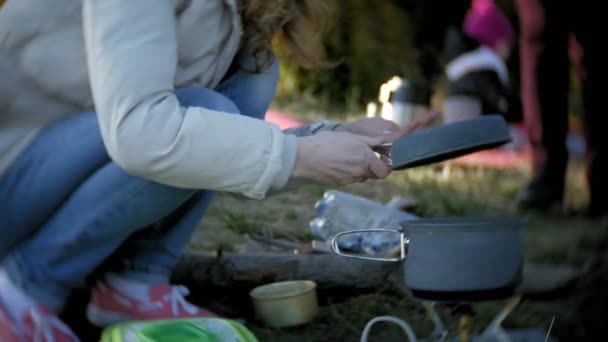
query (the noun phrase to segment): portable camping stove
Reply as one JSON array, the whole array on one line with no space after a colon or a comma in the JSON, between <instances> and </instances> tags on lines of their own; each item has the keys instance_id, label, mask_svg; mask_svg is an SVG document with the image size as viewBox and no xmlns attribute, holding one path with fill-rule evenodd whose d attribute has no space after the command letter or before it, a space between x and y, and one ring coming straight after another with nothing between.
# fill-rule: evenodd
<instances>
[{"instance_id":1,"label":"portable camping stove","mask_svg":"<svg viewBox=\"0 0 608 342\"><path fill-rule=\"evenodd\" d=\"M471 328L474 312L472 305L470 303L462 304L450 304L451 310L451 314L457 316L458 322L457 327L457 337L456 341L470 341L473 337L473 340L488 341L513 342L501 325L505 319L512 311L521 300L521 296L515 296L508 299L503 307L481 334L476 338L471 335ZM456 336L451 336L448 326L441 317L437 310L438 303L424 300L422 304L428 316L434 324L434 329L431 336L431 341L452 341Z\"/></svg>"},{"instance_id":2,"label":"portable camping stove","mask_svg":"<svg viewBox=\"0 0 608 342\"><path fill-rule=\"evenodd\" d=\"M483 331L479 334L472 330L473 323L473 319L475 312L473 306L482 302L474 303L470 302L453 304L449 303L443 303L423 300L422 304L429 318L434 323L434 329L429 340L421 340L421 341L444 342L541 342L553 341L549 337L550 330L546 332L539 329L531 330L505 330L501 325L507 317L521 301L521 295L515 295L506 299L503 307ZM441 308L449 309L450 315L456 317L457 323L451 332L439 312Z\"/></svg>"}]
</instances>

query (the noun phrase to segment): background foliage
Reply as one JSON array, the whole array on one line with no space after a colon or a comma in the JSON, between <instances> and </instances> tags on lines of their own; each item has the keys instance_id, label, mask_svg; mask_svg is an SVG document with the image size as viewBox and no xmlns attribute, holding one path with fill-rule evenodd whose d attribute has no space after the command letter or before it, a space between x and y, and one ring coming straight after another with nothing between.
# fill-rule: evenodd
<instances>
[{"instance_id":1,"label":"background foliage","mask_svg":"<svg viewBox=\"0 0 608 342\"><path fill-rule=\"evenodd\" d=\"M470 4L469 0L349 0L336 3L335 20L326 40L329 61L338 61L337 67L324 70L311 72L302 69L289 60L282 59L282 76L278 96L278 100L291 100L309 97L321 102L326 108L344 112L377 98L379 86L393 76L397 75L433 85L440 78L442 69L441 53L445 29L450 25L460 25ZM512 1L505 0L497 2L516 23Z\"/></svg>"}]
</instances>

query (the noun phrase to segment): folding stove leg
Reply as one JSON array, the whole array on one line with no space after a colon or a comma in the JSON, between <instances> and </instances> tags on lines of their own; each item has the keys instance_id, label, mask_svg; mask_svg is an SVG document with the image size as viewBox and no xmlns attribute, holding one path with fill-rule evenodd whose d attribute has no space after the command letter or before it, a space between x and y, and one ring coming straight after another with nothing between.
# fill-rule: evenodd
<instances>
[{"instance_id":1,"label":"folding stove leg","mask_svg":"<svg viewBox=\"0 0 608 342\"><path fill-rule=\"evenodd\" d=\"M446 341L448 335L448 331L445 327L445 325L440 317L434 307L434 302L423 301L422 304L426 310L429 317L433 322L435 327L432 334L432 341L437 341L442 342Z\"/></svg>"},{"instance_id":2,"label":"folding stove leg","mask_svg":"<svg viewBox=\"0 0 608 342\"><path fill-rule=\"evenodd\" d=\"M521 300L521 296L516 296L509 299L503 308L498 314L492 321L481 335L481 342L491 341L506 342L511 342L511 340L507 334L501 326L502 323L505 319Z\"/></svg>"}]
</instances>

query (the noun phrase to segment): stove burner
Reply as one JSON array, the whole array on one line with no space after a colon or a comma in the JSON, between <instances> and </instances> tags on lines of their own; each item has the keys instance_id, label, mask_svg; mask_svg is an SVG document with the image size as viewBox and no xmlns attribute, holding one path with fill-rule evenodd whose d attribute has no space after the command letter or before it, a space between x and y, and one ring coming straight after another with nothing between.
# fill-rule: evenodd
<instances>
[{"instance_id":1,"label":"stove burner","mask_svg":"<svg viewBox=\"0 0 608 342\"><path fill-rule=\"evenodd\" d=\"M510 342L511 340L506 332L501 325L507 317L513 310L521 300L521 295L511 297L507 300L504 306L501 310L494 318L479 337L480 341L489 341ZM460 341L468 341L471 335L470 328L471 322L474 312L470 304L454 304L454 309L451 314L458 316L458 335ZM426 311L428 316L433 322L435 327L431 336L431 341L443 342L447 340L450 333L441 317L435 308L437 303L424 300L422 304Z\"/></svg>"}]
</instances>

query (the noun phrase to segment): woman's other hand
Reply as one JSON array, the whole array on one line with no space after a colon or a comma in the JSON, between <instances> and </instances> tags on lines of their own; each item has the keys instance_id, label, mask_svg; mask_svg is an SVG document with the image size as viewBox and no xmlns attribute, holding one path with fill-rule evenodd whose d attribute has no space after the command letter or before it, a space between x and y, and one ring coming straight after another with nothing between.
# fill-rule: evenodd
<instances>
[{"instance_id":1,"label":"woman's other hand","mask_svg":"<svg viewBox=\"0 0 608 342\"><path fill-rule=\"evenodd\" d=\"M387 137L392 135L399 131L401 127L392 121L377 117L372 118L364 118L351 122L347 122L340 125L334 130L338 132L345 132L370 137ZM381 142L390 142L384 140Z\"/></svg>"},{"instance_id":2,"label":"woman's other hand","mask_svg":"<svg viewBox=\"0 0 608 342\"><path fill-rule=\"evenodd\" d=\"M430 125L438 116L440 112L434 111L430 111L419 117L408 125L402 128L394 122L377 117L373 118L363 118L352 122L344 123L337 127L335 131L341 131L371 137L383 137L382 143L391 143L397 140L403 136Z\"/></svg>"}]
</instances>

